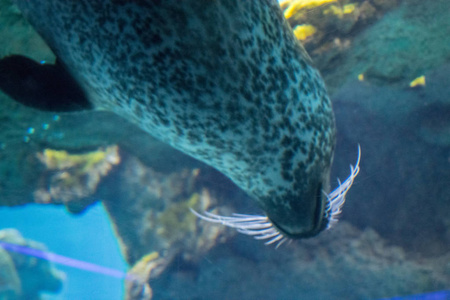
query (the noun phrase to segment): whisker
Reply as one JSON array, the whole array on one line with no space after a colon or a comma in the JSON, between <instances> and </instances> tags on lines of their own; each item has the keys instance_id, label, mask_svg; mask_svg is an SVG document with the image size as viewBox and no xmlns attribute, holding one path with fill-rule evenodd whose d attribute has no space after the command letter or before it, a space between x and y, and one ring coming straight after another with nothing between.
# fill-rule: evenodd
<instances>
[{"instance_id":1,"label":"whisker","mask_svg":"<svg viewBox=\"0 0 450 300\"><path fill-rule=\"evenodd\" d=\"M288 243L289 245L292 240L293 239L289 239L285 237L284 236L282 240L280 240L280 241L275 248L278 249L278 247L280 247L284 242L289 241Z\"/></svg>"},{"instance_id":2,"label":"whisker","mask_svg":"<svg viewBox=\"0 0 450 300\"><path fill-rule=\"evenodd\" d=\"M277 241L278 241L283 238L283 234L282 236L279 232L276 236L264 244L268 245L276 242Z\"/></svg>"},{"instance_id":3,"label":"whisker","mask_svg":"<svg viewBox=\"0 0 450 300\"><path fill-rule=\"evenodd\" d=\"M333 227L338 221L338 217L342 211L342 208L345 202L345 198L347 193L351 187L355 178L358 174L360 170L359 166L361 154L361 149L358 144L358 155L355 167L352 165L349 166L351 171L349 176L342 184L338 178L338 187L327 195L328 201L326 212L326 216L329 221L327 226L327 230Z\"/></svg>"},{"instance_id":4,"label":"whisker","mask_svg":"<svg viewBox=\"0 0 450 300\"><path fill-rule=\"evenodd\" d=\"M274 238L272 237L276 237L280 234L277 232L270 232L272 233L263 234L265 235L255 236L255 239L261 240L265 239Z\"/></svg>"},{"instance_id":5,"label":"whisker","mask_svg":"<svg viewBox=\"0 0 450 300\"><path fill-rule=\"evenodd\" d=\"M237 231L244 234L251 235L256 235L260 234L269 233L273 232L273 228L268 228L270 229L261 230L257 232L252 231L244 229L238 229Z\"/></svg>"},{"instance_id":6,"label":"whisker","mask_svg":"<svg viewBox=\"0 0 450 300\"><path fill-rule=\"evenodd\" d=\"M267 216L244 214L239 214L235 213L230 216L222 216L206 211L202 214L190 208L191 212L201 219L213 223L224 225L228 227L236 229L240 233L248 235L258 240L266 240L265 245L277 243L276 248L277 248L287 241L290 243L292 239L285 236L274 226ZM345 202L345 197L352 185L355 178L358 174L360 170L359 166L361 153L360 147L358 144L358 156L355 166L350 165L350 175L343 183L338 178L338 187L327 195L328 203L325 212L325 216L328 220L327 230L332 227L338 222L338 215L342 212L342 207Z\"/></svg>"},{"instance_id":7,"label":"whisker","mask_svg":"<svg viewBox=\"0 0 450 300\"><path fill-rule=\"evenodd\" d=\"M267 216L243 214L235 214L229 217L217 215L209 212L205 212L201 214L191 208L190 207L191 212L201 219L210 222L227 226L236 229L240 233L252 236L256 239L261 240L270 239L264 243L267 245L278 242L276 248L289 239L276 229L270 221Z\"/></svg>"}]
</instances>

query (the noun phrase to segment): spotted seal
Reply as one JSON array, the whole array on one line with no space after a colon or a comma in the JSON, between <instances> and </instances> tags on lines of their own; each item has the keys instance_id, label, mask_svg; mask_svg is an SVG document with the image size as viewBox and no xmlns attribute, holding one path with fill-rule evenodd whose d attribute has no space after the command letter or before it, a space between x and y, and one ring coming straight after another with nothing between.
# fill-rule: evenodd
<instances>
[{"instance_id":1,"label":"spotted seal","mask_svg":"<svg viewBox=\"0 0 450 300\"><path fill-rule=\"evenodd\" d=\"M222 217L208 213L198 215L207 220L238 228L243 232L276 241L314 236L331 224L339 211L345 195L359 167L353 168L349 181L333 194L327 195L329 176L335 144L335 128L333 112L323 81L286 21L276 0L243 1L239 0L60 0L33 1L14 0L19 8L56 54L62 70L66 70L82 89L89 105L114 112L135 123L156 138L219 170L255 199L266 215L258 218L251 216ZM78 109L87 106L85 100L79 103Z\"/></svg>"}]
</instances>

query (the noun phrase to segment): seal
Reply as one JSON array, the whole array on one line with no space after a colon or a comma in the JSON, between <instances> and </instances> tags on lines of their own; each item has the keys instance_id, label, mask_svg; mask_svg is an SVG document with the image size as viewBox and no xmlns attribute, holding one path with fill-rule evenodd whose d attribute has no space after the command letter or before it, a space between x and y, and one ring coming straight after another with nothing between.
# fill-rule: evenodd
<instances>
[{"instance_id":1,"label":"seal","mask_svg":"<svg viewBox=\"0 0 450 300\"><path fill-rule=\"evenodd\" d=\"M55 53L61 66L79 85L90 105L96 108L114 112L135 123L156 138L219 170L255 199L266 215L255 221L253 216L222 217L208 213L198 215L207 220L222 223L271 242L283 241L287 238L301 238L314 236L332 224L342 205L345 195L359 169L358 165L352 169L350 177L335 192L328 195L330 170L335 144L335 128L333 112L323 81L303 48L293 34L276 0L241 1L237 0L54 0L38 1L14 0L20 10ZM82 100L79 105L70 107L87 108L86 101Z\"/></svg>"}]
</instances>

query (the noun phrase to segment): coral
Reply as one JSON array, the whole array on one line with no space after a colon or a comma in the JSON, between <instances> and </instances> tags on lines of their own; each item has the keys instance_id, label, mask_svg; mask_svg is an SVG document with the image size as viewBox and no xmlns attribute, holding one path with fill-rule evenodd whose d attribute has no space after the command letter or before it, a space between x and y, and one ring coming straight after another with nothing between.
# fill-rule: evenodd
<instances>
[{"instance_id":1,"label":"coral","mask_svg":"<svg viewBox=\"0 0 450 300\"><path fill-rule=\"evenodd\" d=\"M46 169L41 179L42 184L34 193L36 203L64 203L73 213L86 208L86 202L80 206L74 205L75 201L86 198L94 193L102 177L108 174L113 165L119 164L120 160L117 146L112 146L105 149L101 149L91 152L80 154L71 154L63 150L62 151L47 149L37 154L38 159L45 165Z\"/></svg>"},{"instance_id":2,"label":"coral","mask_svg":"<svg viewBox=\"0 0 450 300\"><path fill-rule=\"evenodd\" d=\"M0 246L0 299L18 300L35 299L40 299L39 293L45 292L58 293L61 289L65 274L55 268L49 261L18 253L6 251ZM0 242L18 245L41 250L47 250L43 244L29 240L24 239L18 231L14 229L6 229L0 231Z\"/></svg>"},{"instance_id":3,"label":"coral","mask_svg":"<svg viewBox=\"0 0 450 300\"><path fill-rule=\"evenodd\" d=\"M181 172L165 173L157 172L135 158L130 158L123 155L121 172L116 177L107 178L114 184L104 183L109 189L102 189L99 194L117 230L124 256L129 264L133 265L149 252L155 251L160 253L168 249L181 256L188 261L196 261L201 259L202 255L223 239L225 235L235 234L225 228L198 219L188 208L193 208L199 211L208 210L217 204L216 196L210 194L210 188L200 181L212 176L198 169L187 169Z\"/></svg>"},{"instance_id":4,"label":"coral","mask_svg":"<svg viewBox=\"0 0 450 300\"><path fill-rule=\"evenodd\" d=\"M150 280L158 277L167 266L167 265L171 260L167 256L163 257L157 252L155 251L143 256L138 262L136 262L133 266L127 273L125 300L148 300L152 299L153 293L151 288L149 284Z\"/></svg>"},{"instance_id":5,"label":"coral","mask_svg":"<svg viewBox=\"0 0 450 300\"><path fill-rule=\"evenodd\" d=\"M186 169L182 171L170 173L157 172L133 157L129 157L123 151L121 167L121 172L116 173L114 177L107 177L113 184L104 183L109 188L101 189L98 196L102 198L104 205L110 216L119 239L122 252L127 262L133 266L130 272L131 281L127 283L127 299L139 299L138 295L151 294L150 283L170 265L175 257L179 260L193 264L201 260L207 252L218 243L235 234L232 230L198 219L188 208L193 208L199 211L210 210L212 206L217 207L217 194L211 195L206 183L217 182L225 182L223 178L218 179L203 169ZM137 280L132 281L134 275ZM158 257L154 254L147 253L158 253Z\"/></svg>"},{"instance_id":6,"label":"coral","mask_svg":"<svg viewBox=\"0 0 450 300\"><path fill-rule=\"evenodd\" d=\"M196 216L190 212L189 208L193 208L195 209L199 206L200 202L200 196L198 193L194 193L187 201L181 201L176 203L172 203L167 209L159 214L157 220L160 225L156 233L166 239L179 239L185 236L194 232L196 228Z\"/></svg>"},{"instance_id":7,"label":"coral","mask_svg":"<svg viewBox=\"0 0 450 300\"><path fill-rule=\"evenodd\" d=\"M326 54L332 52L332 48L322 53L316 53L320 46L314 47L314 41L319 35L314 35L305 48L310 51L310 55L322 72L331 96L345 82L361 73L365 74L365 82L370 84L396 86L404 88L408 86L412 79L448 62L448 54L450 50L450 36L449 32L450 24L450 18L441 12L450 10L450 2L442 0L434 1L403 1L401 5L395 6L400 1L364 1L358 8L360 15L356 27L357 31L346 37L351 43L349 48L341 50L337 49L334 57L327 58ZM427 90L431 82L427 76ZM387 4L379 7L378 2Z\"/></svg>"},{"instance_id":8,"label":"coral","mask_svg":"<svg viewBox=\"0 0 450 300\"><path fill-rule=\"evenodd\" d=\"M369 1L365 1L358 7L359 13L359 19L365 22L365 23L369 22L377 17L377 10Z\"/></svg>"},{"instance_id":9,"label":"coral","mask_svg":"<svg viewBox=\"0 0 450 300\"><path fill-rule=\"evenodd\" d=\"M328 8L323 11L324 15L331 14L336 16L340 18L344 18L346 16L345 15L354 13L357 7L358 6L354 3L350 4L347 4L343 6L332 5Z\"/></svg>"},{"instance_id":10,"label":"coral","mask_svg":"<svg viewBox=\"0 0 450 300\"><path fill-rule=\"evenodd\" d=\"M11 257L10 257L9 253L0 246L0 299L17 299L21 293L21 284L20 279L18 273L15 268L14 264Z\"/></svg>"},{"instance_id":11,"label":"coral","mask_svg":"<svg viewBox=\"0 0 450 300\"><path fill-rule=\"evenodd\" d=\"M199 258L199 253L204 253L215 245L219 237L223 236L226 228L222 226L217 226L201 220L190 211L190 208L199 211L207 210L215 200L212 200L208 190L204 188L201 192L194 192L189 199L178 202L172 203L163 211L157 217L156 227L156 232L159 237L172 245L184 244L185 249L181 256L187 261L197 261ZM235 233L230 232L229 236Z\"/></svg>"},{"instance_id":12,"label":"coral","mask_svg":"<svg viewBox=\"0 0 450 300\"><path fill-rule=\"evenodd\" d=\"M299 25L294 28L294 33L297 38L298 39L302 41L306 40L310 37L314 35L317 31L317 30L314 26L307 24L302 24L304 25Z\"/></svg>"},{"instance_id":13,"label":"coral","mask_svg":"<svg viewBox=\"0 0 450 300\"><path fill-rule=\"evenodd\" d=\"M397 5L397 1L390 1L387 3L375 0L356 1L352 2L348 0L293 0L280 3L281 8L284 10L284 15L288 20L291 25L298 25L306 22L314 25L323 30L328 29L336 29L342 32L341 25L351 20L359 20L370 21L378 18L387 11L393 8ZM335 28L329 26L338 26Z\"/></svg>"},{"instance_id":14,"label":"coral","mask_svg":"<svg viewBox=\"0 0 450 300\"><path fill-rule=\"evenodd\" d=\"M99 150L82 154L70 154L66 151L63 150L61 151L49 149L45 149L43 153L38 154L39 159L44 163L49 170L59 170L71 168L76 167L76 173L80 174L89 172L91 168L103 162L110 152L117 152L117 147L113 146L105 150ZM110 163L118 163L117 157L113 157ZM109 171L107 166L105 171Z\"/></svg>"},{"instance_id":15,"label":"coral","mask_svg":"<svg viewBox=\"0 0 450 300\"><path fill-rule=\"evenodd\" d=\"M325 6L326 4L335 3L338 1L336 0L293 0L295 1L291 1L284 12L284 16L288 19L295 16L296 15L305 14L306 11L316 9Z\"/></svg>"},{"instance_id":16,"label":"coral","mask_svg":"<svg viewBox=\"0 0 450 300\"><path fill-rule=\"evenodd\" d=\"M416 78L410 82L409 86L413 88L414 87L425 86L426 82L425 76L421 76Z\"/></svg>"},{"instance_id":17,"label":"coral","mask_svg":"<svg viewBox=\"0 0 450 300\"><path fill-rule=\"evenodd\" d=\"M387 11L393 9L396 5L397 1L390 2L390 5L380 5L380 1L369 0L293 0L281 2L281 7L284 11L284 15L294 30L294 34L304 45L306 49L318 68L322 71L330 67L330 62L337 62L342 54L349 50L352 45L352 41L367 27L372 23L383 16Z\"/></svg>"},{"instance_id":18,"label":"coral","mask_svg":"<svg viewBox=\"0 0 450 300\"><path fill-rule=\"evenodd\" d=\"M357 77L359 81L364 81L365 78L363 73L359 74L358 75Z\"/></svg>"},{"instance_id":19,"label":"coral","mask_svg":"<svg viewBox=\"0 0 450 300\"><path fill-rule=\"evenodd\" d=\"M359 3L340 3L343 1L331 0L314 0L302 1L298 0L296 1L291 1L288 5L284 4L286 8L284 14L290 24L294 29L295 36L301 41L312 58L325 63L349 47L348 46L349 34L353 29L360 18Z\"/></svg>"}]
</instances>

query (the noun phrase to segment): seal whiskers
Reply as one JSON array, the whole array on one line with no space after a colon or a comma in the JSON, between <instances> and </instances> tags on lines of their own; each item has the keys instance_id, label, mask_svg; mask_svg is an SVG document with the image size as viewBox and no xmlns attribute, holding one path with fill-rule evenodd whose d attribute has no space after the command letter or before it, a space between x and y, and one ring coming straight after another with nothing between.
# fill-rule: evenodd
<instances>
[{"instance_id":1,"label":"seal whiskers","mask_svg":"<svg viewBox=\"0 0 450 300\"><path fill-rule=\"evenodd\" d=\"M359 166L360 160L361 150L358 144L358 155L357 160L355 166L351 165L350 166L351 171L349 176L342 184L339 179L337 179L339 184L337 188L327 195L328 203L326 209L326 218L328 218L328 222L327 229L329 229L335 225L338 221L338 216L342 211L342 207L345 202L345 197L347 193L352 185L355 178L358 174L360 170Z\"/></svg>"},{"instance_id":2,"label":"seal whiskers","mask_svg":"<svg viewBox=\"0 0 450 300\"><path fill-rule=\"evenodd\" d=\"M277 247L287 240L288 238L283 236L283 234L277 230L267 216L259 215L239 214L235 213L230 217L222 216L208 212L201 214L191 208L191 212L201 219L209 222L221 224L233 228L237 229L237 231L244 234L253 236L256 239L264 240L267 239L271 239L264 243L267 245L272 244L278 241Z\"/></svg>"},{"instance_id":3,"label":"seal whiskers","mask_svg":"<svg viewBox=\"0 0 450 300\"><path fill-rule=\"evenodd\" d=\"M256 239L261 240L270 239L264 243L268 245L278 242L276 248L285 242L292 239L283 235L273 224L267 216L260 215L242 214L233 213L233 215L228 217L215 214L208 212L201 214L191 208L191 212L201 219L210 222L220 224L237 229L238 232L252 236ZM355 166L350 165L350 169L351 171L349 176L343 183L338 179L339 186L327 195L328 202L325 211L325 218L328 219L328 224L326 229L332 228L338 221L338 216L342 211L342 207L345 202L345 198L354 181L360 170L359 166L361 153L360 147L358 144L358 156Z\"/></svg>"}]
</instances>

